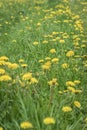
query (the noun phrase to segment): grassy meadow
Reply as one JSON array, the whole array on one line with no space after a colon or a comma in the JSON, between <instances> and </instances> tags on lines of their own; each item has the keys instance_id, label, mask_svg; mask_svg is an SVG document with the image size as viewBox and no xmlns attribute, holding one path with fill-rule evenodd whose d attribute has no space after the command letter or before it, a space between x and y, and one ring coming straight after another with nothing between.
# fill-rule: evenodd
<instances>
[{"instance_id":1,"label":"grassy meadow","mask_svg":"<svg viewBox=\"0 0 87 130\"><path fill-rule=\"evenodd\" d=\"M0 130L38 130L87 130L87 14L87 4L86 0L22 0L0 0Z\"/></svg>"}]
</instances>

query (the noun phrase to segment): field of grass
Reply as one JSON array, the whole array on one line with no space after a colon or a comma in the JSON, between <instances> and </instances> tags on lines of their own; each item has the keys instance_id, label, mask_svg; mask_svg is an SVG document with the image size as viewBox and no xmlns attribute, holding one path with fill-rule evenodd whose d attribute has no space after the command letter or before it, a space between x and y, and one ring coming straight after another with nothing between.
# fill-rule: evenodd
<instances>
[{"instance_id":1,"label":"field of grass","mask_svg":"<svg viewBox=\"0 0 87 130\"><path fill-rule=\"evenodd\" d=\"M87 130L87 73L87 23L87 4L86 0L81 1L81 0L31 0L0 0L0 130L21 130L25 129L27 130L31 129L36 130Z\"/></svg>"}]
</instances>

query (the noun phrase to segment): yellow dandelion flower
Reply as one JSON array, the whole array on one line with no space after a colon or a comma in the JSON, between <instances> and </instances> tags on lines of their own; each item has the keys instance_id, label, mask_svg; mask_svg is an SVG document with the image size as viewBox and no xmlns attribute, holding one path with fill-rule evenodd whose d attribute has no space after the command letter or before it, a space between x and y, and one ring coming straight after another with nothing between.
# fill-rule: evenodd
<instances>
[{"instance_id":1,"label":"yellow dandelion flower","mask_svg":"<svg viewBox=\"0 0 87 130\"><path fill-rule=\"evenodd\" d=\"M38 45L40 43L36 41L32 43L35 45Z\"/></svg>"},{"instance_id":2,"label":"yellow dandelion flower","mask_svg":"<svg viewBox=\"0 0 87 130\"><path fill-rule=\"evenodd\" d=\"M63 44L64 42L65 44L65 40L61 39L58 41Z\"/></svg>"},{"instance_id":3,"label":"yellow dandelion flower","mask_svg":"<svg viewBox=\"0 0 87 130\"><path fill-rule=\"evenodd\" d=\"M56 78L51 79L53 80L48 81L48 83L50 86L54 86L58 85L58 83Z\"/></svg>"},{"instance_id":4,"label":"yellow dandelion flower","mask_svg":"<svg viewBox=\"0 0 87 130\"><path fill-rule=\"evenodd\" d=\"M7 21L5 21L5 24L9 24L9 22Z\"/></svg>"},{"instance_id":5,"label":"yellow dandelion flower","mask_svg":"<svg viewBox=\"0 0 87 130\"><path fill-rule=\"evenodd\" d=\"M82 107L81 106L80 102L76 101L74 101L74 105L78 108Z\"/></svg>"},{"instance_id":6,"label":"yellow dandelion flower","mask_svg":"<svg viewBox=\"0 0 87 130\"><path fill-rule=\"evenodd\" d=\"M86 45L84 44L81 45L82 48L86 48Z\"/></svg>"},{"instance_id":7,"label":"yellow dandelion flower","mask_svg":"<svg viewBox=\"0 0 87 130\"><path fill-rule=\"evenodd\" d=\"M56 53L56 50L55 49L51 49L50 52L51 53Z\"/></svg>"},{"instance_id":8,"label":"yellow dandelion flower","mask_svg":"<svg viewBox=\"0 0 87 130\"><path fill-rule=\"evenodd\" d=\"M59 33L60 32L52 32L52 35L55 35Z\"/></svg>"},{"instance_id":9,"label":"yellow dandelion flower","mask_svg":"<svg viewBox=\"0 0 87 130\"><path fill-rule=\"evenodd\" d=\"M84 120L87 125L87 116Z\"/></svg>"},{"instance_id":10,"label":"yellow dandelion flower","mask_svg":"<svg viewBox=\"0 0 87 130\"><path fill-rule=\"evenodd\" d=\"M7 64L8 68L12 69L16 69L20 66L18 64L14 63L7 62Z\"/></svg>"},{"instance_id":11,"label":"yellow dandelion flower","mask_svg":"<svg viewBox=\"0 0 87 130\"><path fill-rule=\"evenodd\" d=\"M20 65L24 68L28 66L27 64L22 64Z\"/></svg>"},{"instance_id":12,"label":"yellow dandelion flower","mask_svg":"<svg viewBox=\"0 0 87 130\"><path fill-rule=\"evenodd\" d=\"M67 57L70 57L74 56L74 51L68 51L66 54Z\"/></svg>"},{"instance_id":13,"label":"yellow dandelion flower","mask_svg":"<svg viewBox=\"0 0 87 130\"><path fill-rule=\"evenodd\" d=\"M37 26L41 26L41 23L37 23Z\"/></svg>"},{"instance_id":14,"label":"yellow dandelion flower","mask_svg":"<svg viewBox=\"0 0 87 130\"><path fill-rule=\"evenodd\" d=\"M16 43L17 42L14 38L14 40L12 40L12 43Z\"/></svg>"},{"instance_id":15,"label":"yellow dandelion flower","mask_svg":"<svg viewBox=\"0 0 87 130\"><path fill-rule=\"evenodd\" d=\"M0 74L5 74L5 70L1 68L0 69Z\"/></svg>"},{"instance_id":16,"label":"yellow dandelion flower","mask_svg":"<svg viewBox=\"0 0 87 130\"><path fill-rule=\"evenodd\" d=\"M42 59L37 62L41 63L45 61L44 60Z\"/></svg>"},{"instance_id":17,"label":"yellow dandelion flower","mask_svg":"<svg viewBox=\"0 0 87 130\"><path fill-rule=\"evenodd\" d=\"M38 83L38 80L35 78L33 76L30 80L30 84Z\"/></svg>"},{"instance_id":18,"label":"yellow dandelion flower","mask_svg":"<svg viewBox=\"0 0 87 130\"><path fill-rule=\"evenodd\" d=\"M87 67L87 63L83 65L85 66L86 67Z\"/></svg>"},{"instance_id":19,"label":"yellow dandelion flower","mask_svg":"<svg viewBox=\"0 0 87 130\"><path fill-rule=\"evenodd\" d=\"M52 63L58 63L59 59L58 58L54 58L50 61L52 61Z\"/></svg>"},{"instance_id":20,"label":"yellow dandelion flower","mask_svg":"<svg viewBox=\"0 0 87 130\"><path fill-rule=\"evenodd\" d=\"M63 63L62 66L63 69L65 69L69 67L70 66L66 63Z\"/></svg>"},{"instance_id":21,"label":"yellow dandelion flower","mask_svg":"<svg viewBox=\"0 0 87 130\"><path fill-rule=\"evenodd\" d=\"M56 41L61 39L60 38L60 37L57 36L55 39Z\"/></svg>"},{"instance_id":22,"label":"yellow dandelion flower","mask_svg":"<svg viewBox=\"0 0 87 130\"><path fill-rule=\"evenodd\" d=\"M6 61L2 60L0 62L0 66L5 65L6 65Z\"/></svg>"},{"instance_id":23,"label":"yellow dandelion flower","mask_svg":"<svg viewBox=\"0 0 87 130\"><path fill-rule=\"evenodd\" d=\"M2 75L4 76L0 76L0 81L9 81L13 79L8 75Z\"/></svg>"},{"instance_id":24,"label":"yellow dandelion flower","mask_svg":"<svg viewBox=\"0 0 87 130\"><path fill-rule=\"evenodd\" d=\"M5 61L9 60L9 58L5 56L1 56L0 59L1 60Z\"/></svg>"},{"instance_id":25,"label":"yellow dandelion flower","mask_svg":"<svg viewBox=\"0 0 87 130\"><path fill-rule=\"evenodd\" d=\"M56 38L54 39L50 40L54 42L55 42L59 39Z\"/></svg>"},{"instance_id":26,"label":"yellow dandelion flower","mask_svg":"<svg viewBox=\"0 0 87 130\"><path fill-rule=\"evenodd\" d=\"M78 90L76 89L75 93L77 94L82 93L82 90Z\"/></svg>"},{"instance_id":27,"label":"yellow dandelion flower","mask_svg":"<svg viewBox=\"0 0 87 130\"><path fill-rule=\"evenodd\" d=\"M4 130L3 127L0 127L0 130Z\"/></svg>"},{"instance_id":28,"label":"yellow dandelion flower","mask_svg":"<svg viewBox=\"0 0 87 130\"><path fill-rule=\"evenodd\" d=\"M20 124L20 126L23 130L24 129L33 128L33 127L32 123L31 123L27 121L23 122Z\"/></svg>"},{"instance_id":29,"label":"yellow dandelion flower","mask_svg":"<svg viewBox=\"0 0 87 130\"><path fill-rule=\"evenodd\" d=\"M75 80L74 83L77 84L75 85L80 84L80 80Z\"/></svg>"},{"instance_id":30,"label":"yellow dandelion flower","mask_svg":"<svg viewBox=\"0 0 87 130\"><path fill-rule=\"evenodd\" d=\"M55 124L55 119L52 117L46 117L45 119L44 117L43 123L47 125L51 124Z\"/></svg>"},{"instance_id":31,"label":"yellow dandelion flower","mask_svg":"<svg viewBox=\"0 0 87 130\"><path fill-rule=\"evenodd\" d=\"M49 70L51 66L51 62L50 61L46 62L43 66L42 64L42 69L47 70Z\"/></svg>"},{"instance_id":32,"label":"yellow dandelion flower","mask_svg":"<svg viewBox=\"0 0 87 130\"><path fill-rule=\"evenodd\" d=\"M79 44L76 40L73 44L76 46L79 46Z\"/></svg>"},{"instance_id":33,"label":"yellow dandelion flower","mask_svg":"<svg viewBox=\"0 0 87 130\"><path fill-rule=\"evenodd\" d=\"M44 65L42 65L42 69L47 70L51 69L50 68L50 66Z\"/></svg>"},{"instance_id":34,"label":"yellow dandelion flower","mask_svg":"<svg viewBox=\"0 0 87 130\"><path fill-rule=\"evenodd\" d=\"M23 59L19 59L19 63L24 62L24 60Z\"/></svg>"},{"instance_id":35,"label":"yellow dandelion flower","mask_svg":"<svg viewBox=\"0 0 87 130\"><path fill-rule=\"evenodd\" d=\"M41 43L46 44L49 42L46 40L45 40Z\"/></svg>"},{"instance_id":36,"label":"yellow dandelion flower","mask_svg":"<svg viewBox=\"0 0 87 130\"><path fill-rule=\"evenodd\" d=\"M75 86L75 83L71 81L67 81L66 84L66 86L73 86L71 87Z\"/></svg>"},{"instance_id":37,"label":"yellow dandelion flower","mask_svg":"<svg viewBox=\"0 0 87 130\"><path fill-rule=\"evenodd\" d=\"M76 89L72 87L68 87L67 89L71 92L75 93L76 91Z\"/></svg>"},{"instance_id":38,"label":"yellow dandelion flower","mask_svg":"<svg viewBox=\"0 0 87 130\"><path fill-rule=\"evenodd\" d=\"M62 109L63 112L71 112L72 110L73 109L69 106L64 106Z\"/></svg>"},{"instance_id":39,"label":"yellow dandelion flower","mask_svg":"<svg viewBox=\"0 0 87 130\"><path fill-rule=\"evenodd\" d=\"M69 20L65 20L62 22L66 23L69 23ZM63 36L63 38L64 38L64 37Z\"/></svg>"},{"instance_id":40,"label":"yellow dandelion flower","mask_svg":"<svg viewBox=\"0 0 87 130\"><path fill-rule=\"evenodd\" d=\"M28 72L29 73L25 73L22 77L22 80L30 80L32 77L32 73Z\"/></svg>"},{"instance_id":41,"label":"yellow dandelion flower","mask_svg":"<svg viewBox=\"0 0 87 130\"><path fill-rule=\"evenodd\" d=\"M59 94L63 94L63 92L62 91L58 91Z\"/></svg>"},{"instance_id":42,"label":"yellow dandelion flower","mask_svg":"<svg viewBox=\"0 0 87 130\"><path fill-rule=\"evenodd\" d=\"M69 91L67 90L62 91L65 93L66 93Z\"/></svg>"},{"instance_id":43,"label":"yellow dandelion flower","mask_svg":"<svg viewBox=\"0 0 87 130\"><path fill-rule=\"evenodd\" d=\"M46 57L45 60L51 60L51 58L50 57Z\"/></svg>"}]
</instances>

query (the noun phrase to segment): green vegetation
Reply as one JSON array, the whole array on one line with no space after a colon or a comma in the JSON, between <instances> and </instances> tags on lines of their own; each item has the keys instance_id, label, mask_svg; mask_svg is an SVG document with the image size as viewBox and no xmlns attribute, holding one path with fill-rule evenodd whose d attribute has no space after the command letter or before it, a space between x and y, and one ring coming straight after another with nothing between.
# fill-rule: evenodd
<instances>
[{"instance_id":1,"label":"green vegetation","mask_svg":"<svg viewBox=\"0 0 87 130\"><path fill-rule=\"evenodd\" d=\"M24 129L43 130L87 130L87 79L86 81L87 73L87 54L86 56L87 47L86 43L87 41L86 37L87 25L87 15L86 17L87 9L87 2L84 0L83 1L79 0L61 0L53 0L55 1L47 0L4 0L0 0L0 130L20 130Z\"/></svg>"}]
</instances>

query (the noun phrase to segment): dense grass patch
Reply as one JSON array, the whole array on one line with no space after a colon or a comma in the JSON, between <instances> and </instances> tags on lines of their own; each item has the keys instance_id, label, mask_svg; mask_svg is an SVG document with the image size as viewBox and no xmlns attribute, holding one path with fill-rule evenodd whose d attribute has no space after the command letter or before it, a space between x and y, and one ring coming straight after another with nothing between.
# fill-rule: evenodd
<instances>
[{"instance_id":1,"label":"dense grass patch","mask_svg":"<svg viewBox=\"0 0 87 130\"><path fill-rule=\"evenodd\" d=\"M87 56L86 54L87 50L86 41L87 43L86 34L86 24L87 2L78 0L77 1L63 0L64 1L56 0L53 1L49 0L37 0L7 0L1 0L0 3L0 130L20 130L24 129L45 130L86 130L87 128L87 79L86 81L87 73Z\"/></svg>"}]
</instances>

